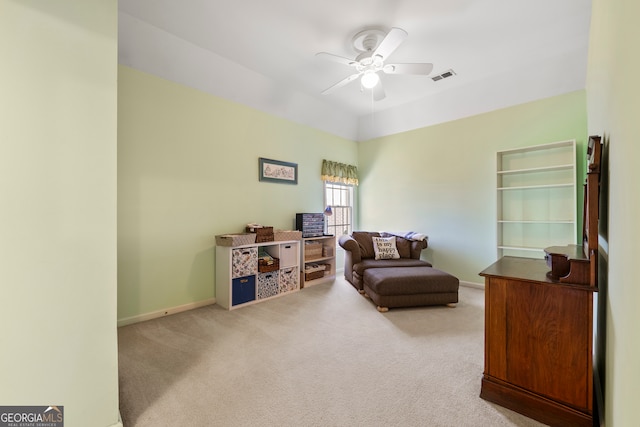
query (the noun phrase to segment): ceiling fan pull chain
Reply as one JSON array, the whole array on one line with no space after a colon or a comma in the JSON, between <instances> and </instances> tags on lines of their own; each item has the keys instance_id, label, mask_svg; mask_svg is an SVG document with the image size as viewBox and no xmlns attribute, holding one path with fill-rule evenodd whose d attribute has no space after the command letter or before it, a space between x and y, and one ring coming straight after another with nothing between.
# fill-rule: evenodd
<instances>
[{"instance_id":1,"label":"ceiling fan pull chain","mask_svg":"<svg viewBox=\"0 0 640 427\"><path fill-rule=\"evenodd\" d=\"M371 122L372 132L375 128L375 122L374 118L375 104L374 95L373 91L370 91L371 95Z\"/></svg>"}]
</instances>

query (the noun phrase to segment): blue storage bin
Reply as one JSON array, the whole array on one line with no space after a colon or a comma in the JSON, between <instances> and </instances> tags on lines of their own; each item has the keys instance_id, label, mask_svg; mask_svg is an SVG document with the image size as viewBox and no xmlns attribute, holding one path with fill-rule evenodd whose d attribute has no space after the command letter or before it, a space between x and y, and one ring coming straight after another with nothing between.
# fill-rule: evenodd
<instances>
[{"instance_id":1,"label":"blue storage bin","mask_svg":"<svg viewBox=\"0 0 640 427\"><path fill-rule=\"evenodd\" d=\"M251 301L255 300L256 294L256 287L255 276L248 276L236 278L232 280L232 306L245 303Z\"/></svg>"}]
</instances>

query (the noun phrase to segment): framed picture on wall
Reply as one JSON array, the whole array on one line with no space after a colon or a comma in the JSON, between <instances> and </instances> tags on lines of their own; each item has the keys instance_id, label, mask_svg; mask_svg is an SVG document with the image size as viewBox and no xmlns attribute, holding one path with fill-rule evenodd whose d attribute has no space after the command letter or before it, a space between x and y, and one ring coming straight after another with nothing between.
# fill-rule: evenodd
<instances>
[{"instance_id":1,"label":"framed picture on wall","mask_svg":"<svg viewBox=\"0 0 640 427\"><path fill-rule=\"evenodd\" d=\"M281 161L264 158L259 158L259 181L272 182L297 185L298 177L298 167L296 163L285 162Z\"/></svg>"}]
</instances>

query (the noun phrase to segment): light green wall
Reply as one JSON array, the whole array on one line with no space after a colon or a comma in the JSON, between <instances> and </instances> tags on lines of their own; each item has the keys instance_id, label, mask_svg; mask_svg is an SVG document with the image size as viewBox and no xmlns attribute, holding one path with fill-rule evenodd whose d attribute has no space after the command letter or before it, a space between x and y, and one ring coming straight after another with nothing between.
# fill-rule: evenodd
<instances>
[{"instance_id":1,"label":"light green wall","mask_svg":"<svg viewBox=\"0 0 640 427\"><path fill-rule=\"evenodd\" d=\"M242 231L247 223L256 222L282 229L294 229L295 212L322 212L323 190L320 172L322 158L350 163L357 163L357 144L226 100L120 65L118 92L118 319L125 319L214 297L214 235ZM298 163L298 185L258 182L258 157Z\"/></svg>"},{"instance_id":2,"label":"light green wall","mask_svg":"<svg viewBox=\"0 0 640 427\"><path fill-rule=\"evenodd\" d=\"M640 337L638 333L640 290L635 267L640 259L640 201L638 163L640 156L640 79L640 60L637 43L640 38L640 29L637 20L640 15L640 2L633 0L594 0L593 4L587 87L588 98L589 132L603 136L608 149L609 159L609 192L608 233L604 242L608 247L608 288L605 296L606 320L605 414L606 426L640 426L640 414L637 407L640 396Z\"/></svg>"},{"instance_id":3,"label":"light green wall","mask_svg":"<svg viewBox=\"0 0 640 427\"><path fill-rule=\"evenodd\" d=\"M110 426L118 424L118 385L116 311L116 110L117 1L75 1L0 0L0 50L2 57L0 76L0 219L0 325L2 341L0 356L0 405L63 405L65 412L65 427Z\"/></svg>"},{"instance_id":4,"label":"light green wall","mask_svg":"<svg viewBox=\"0 0 640 427\"><path fill-rule=\"evenodd\" d=\"M429 237L429 248L423 254L435 267L456 275L460 280L481 283L478 273L496 260L496 151L576 138L579 147L577 159L583 159L586 136L586 103L584 90L571 93L442 124L364 142L359 145L359 166L361 175L359 215L360 228L368 230L415 231L426 233ZM583 176L583 162L579 161L578 177Z\"/></svg>"}]
</instances>

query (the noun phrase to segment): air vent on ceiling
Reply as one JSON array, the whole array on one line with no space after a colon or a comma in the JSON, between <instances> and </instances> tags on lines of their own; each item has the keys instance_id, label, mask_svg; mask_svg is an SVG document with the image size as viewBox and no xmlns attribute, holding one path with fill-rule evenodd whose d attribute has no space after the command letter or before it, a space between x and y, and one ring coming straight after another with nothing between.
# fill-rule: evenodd
<instances>
[{"instance_id":1,"label":"air vent on ceiling","mask_svg":"<svg viewBox=\"0 0 640 427\"><path fill-rule=\"evenodd\" d=\"M448 70L438 75L432 77L433 82L434 81L438 81L456 75L456 73L451 69Z\"/></svg>"}]
</instances>

